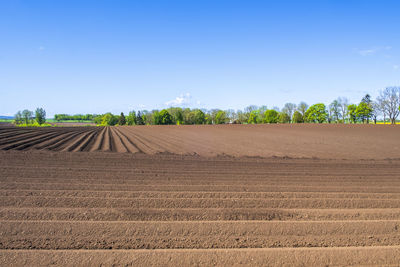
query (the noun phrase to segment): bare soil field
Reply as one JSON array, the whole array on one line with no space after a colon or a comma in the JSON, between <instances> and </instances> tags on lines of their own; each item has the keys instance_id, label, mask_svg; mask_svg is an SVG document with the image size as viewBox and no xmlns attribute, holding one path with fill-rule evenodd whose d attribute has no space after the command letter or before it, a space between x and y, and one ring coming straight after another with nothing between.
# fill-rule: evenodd
<instances>
[{"instance_id":1,"label":"bare soil field","mask_svg":"<svg viewBox=\"0 0 400 267\"><path fill-rule=\"evenodd\" d=\"M213 157L221 155L239 157L247 156L254 157L282 157L305 158L342 159L391 159L400 158L399 126L393 125L344 125L324 124L320 125L310 124L284 124L280 125L206 125L164 126L135 126L113 127L71 127L29 128L0 127L0 150L21 150L44 149L54 151L104 151L153 154L162 153L167 153Z\"/></svg>"},{"instance_id":2,"label":"bare soil field","mask_svg":"<svg viewBox=\"0 0 400 267\"><path fill-rule=\"evenodd\" d=\"M278 125L244 126L226 125L222 126L156 127L74 127L25 129L9 127L0 127L0 266L148 266L237 265L256 266L397 266L400 261L400 171L398 127L379 126L301 125Z\"/></svg>"}]
</instances>

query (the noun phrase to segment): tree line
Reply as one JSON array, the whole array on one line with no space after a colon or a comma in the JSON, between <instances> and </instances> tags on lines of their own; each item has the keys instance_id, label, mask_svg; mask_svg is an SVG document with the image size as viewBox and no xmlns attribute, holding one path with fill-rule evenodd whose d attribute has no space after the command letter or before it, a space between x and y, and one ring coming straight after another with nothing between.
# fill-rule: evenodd
<instances>
[{"instance_id":1,"label":"tree line","mask_svg":"<svg viewBox=\"0 0 400 267\"><path fill-rule=\"evenodd\" d=\"M365 95L358 104L350 104L347 98L343 97L337 98L328 105L321 103L314 104L310 106L303 101L298 104L290 103L286 103L282 109L275 107L269 110L266 105L260 107L252 105L247 107L243 110L226 110L214 109L210 110L173 107L167 109L147 111L147 110L137 111L131 111L127 116L123 113L116 115L109 113L95 117L94 122L100 125L160 125L223 124L227 123L240 124L281 123L370 123L371 119L376 124L378 117L382 116L384 123L388 120L393 125L400 113L400 87L388 87L381 91L377 98L374 101L369 94Z\"/></svg>"},{"instance_id":2,"label":"tree line","mask_svg":"<svg viewBox=\"0 0 400 267\"><path fill-rule=\"evenodd\" d=\"M93 121L94 117L98 116L94 114L84 114L86 115L80 114L73 115L63 114L56 114L55 113L54 118L56 121L72 121L70 120L77 121Z\"/></svg>"},{"instance_id":3,"label":"tree line","mask_svg":"<svg viewBox=\"0 0 400 267\"><path fill-rule=\"evenodd\" d=\"M314 104L310 106L303 101L298 104L290 103L286 103L282 109L275 107L268 109L266 105L260 107L252 105L247 107L243 110L226 110L214 109L210 110L173 107L161 110L151 110L153 111L142 110L137 112L133 110L126 115L122 111L120 115L109 113L100 115L92 114L80 115L56 114L54 119L58 121L67 120L73 120L92 121L99 125L107 126L120 125L162 125L223 124L227 123L240 124L281 123L370 123L371 119L376 124L378 117L383 117L384 124L388 119L391 124L395 124L396 120L400 113L400 87L388 87L381 91L378 97L373 101L369 94L363 97L358 104L350 104L347 98L343 97L337 98L328 105L321 103ZM46 113L43 108L38 108L35 112L35 117L30 110L19 111L15 116L15 124L32 124L34 119L39 126L45 122Z\"/></svg>"}]
</instances>

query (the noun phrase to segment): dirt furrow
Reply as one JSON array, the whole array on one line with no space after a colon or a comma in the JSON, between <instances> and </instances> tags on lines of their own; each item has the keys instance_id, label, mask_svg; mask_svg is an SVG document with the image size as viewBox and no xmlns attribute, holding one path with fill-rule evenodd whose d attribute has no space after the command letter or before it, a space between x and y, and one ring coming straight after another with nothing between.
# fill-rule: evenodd
<instances>
[{"instance_id":1,"label":"dirt furrow","mask_svg":"<svg viewBox=\"0 0 400 267\"><path fill-rule=\"evenodd\" d=\"M244 248L293 247L320 247L392 245L397 245L400 241L400 221L363 221L285 222L275 222L245 221L241 222L213 221L191 222L89 222L19 221L1 221L2 232L0 249L138 249L143 248L152 249L185 248ZM19 238L20 233L24 233L24 239Z\"/></svg>"},{"instance_id":2,"label":"dirt furrow","mask_svg":"<svg viewBox=\"0 0 400 267\"><path fill-rule=\"evenodd\" d=\"M348 199L350 200L342 199L197 199L193 198L185 199L172 199L166 198L154 199L117 199L66 197L16 197L8 196L6 197L0 197L0 207L63 207L68 208L72 207L87 208L95 207L100 208L156 208L332 208L338 208L342 209L347 208L351 209L360 208L400 208L400 200L384 199L375 200L367 199L358 200Z\"/></svg>"},{"instance_id":3,"label":"dirt furrow","mask_svg":"<svg viewBox=\"0 0 400 267\"><path fill-rule=\"evenodd\" d=\"M114 143L114 152L116 152L125 153L130 152L127 147L123 142L121 138L116 132L116 131L114 128L110 128L110 135L111 139Z\"/></svg>"},{"instance_id":4,"label":"dirt furrow","mask_svg":"<svg viewBox=\"0 0 400 267\"><path fill-rule=\"evenodd\" d=\"M310 199L314 198L321 199L359 199L400 199L400 193L339 193L325 192L327 193L305 192L183 192L142 191L97 191L57 190L0 190L0 196L24 196L75 197L87 197L110 198L199 198L236 199L257 199L261 198L276 199L288 199L292 198L301 199Z\"/></svg>"},{"instance_id":5,"label":"dirt furrow","mask_svg":"<svg viewBox=\"0 0 400 267\"><path fill-rule=\"evenodd\" d=\"M68 221L216 221L221 220L230 221L254 220L265 221L324 221L335 220L339 221L350 220L400 220L400 208L376 209L297 209L276 209L254 208L232 208L228 209L220 208L182 208L178 209L158 208L55 208L43 207L45 208L34 207L26 208L8 207L2 207L0 210L0 220L45 220Z\"/></svg>"},{"instance_id":6,"label":"dirt furrow","mask_svg":"<svg viewBox=\"0 0 400 267\"><path fill-rule=\"evenodd\" d=\"M104 144L105 133L107 129L106 127L103 127L92 146L89 149L89 151L100 151L102 150L103 142Z\"/></svg>"},{"instance_id":7,"label":"dirt furrow","mask_svg":"<svg viewBox=\"0 0 400 267\"><path fill-rule=\"evenodd\" d=\"M144 152L140 150L137 145L134 144L131 140L127 138L125 134L117 128L115 128L114 131L117 136L123 145L129 152L134 153L138 153L138 152L142 153Z\"/></svg>"},{"instance_id":8,"label":"dirt furrow","mask_svg":"<svg viewBox=\"0 0 400 267\"><path fill-rule=\"evenodd\" d=\"M250 249L174 249L152 250L92 250L88 251L82 250L0 250L0 264L4 266L26 266L29 262L29 266L47 266L51 265L68 266L99 266L103 265L114 266L191 266L200 264L206 266L280 266L360 266L397 266L400 261L400 246L359 247L347 247L305 248L278 248Z\"/></svg>"}]
</instances>

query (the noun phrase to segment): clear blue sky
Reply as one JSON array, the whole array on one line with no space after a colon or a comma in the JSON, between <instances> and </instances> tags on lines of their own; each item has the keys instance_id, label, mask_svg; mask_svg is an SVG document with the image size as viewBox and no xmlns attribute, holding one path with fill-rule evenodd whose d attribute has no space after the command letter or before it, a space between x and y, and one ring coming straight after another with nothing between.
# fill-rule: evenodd
<instances>
[{"instance_id":1,"label":"clear blue sky","mask_svg":"<svg viewBox=\"0 0 400 267\"><path fill-rule=\"evenodd\" d=\"M351 1L231 1L195 1L151 0L133 1L77 1L5 0L0 2L0 115L12 115L24 108L44 107L50 117L55 113L83 113L126 112L130 110L162 108L179 103L184 106L205 108L238 109L250 105L282 106L286 102L328 103L340 96L347 96L351 102L358 102L366 92L375 97L384 86L400 85L400 1Z\"/></svg>"}]
</instances>

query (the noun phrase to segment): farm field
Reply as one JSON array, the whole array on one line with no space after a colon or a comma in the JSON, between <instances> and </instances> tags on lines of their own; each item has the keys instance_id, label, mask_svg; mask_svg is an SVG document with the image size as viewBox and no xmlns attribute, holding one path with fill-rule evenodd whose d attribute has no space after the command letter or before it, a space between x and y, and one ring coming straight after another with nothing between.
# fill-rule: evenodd
<instances>
[{"instance_id":1,"label":"farm field","mask_svg":"<svg viewBox=\"0 0 400 267\"><path fill-rule=\"evenodd\" d=\"M190 265L234 265L268 266L397 265L400 261L400 168L398 130L397 126L289 125L225 125L219 126L90 127L30 128L0 127L0 266L23 265L37 266L50 265L84 266L91 265L163 266Z\"/></svg>"},{"instance_id":2,"label":"farm field","mask_svg":"<svg viewBox=\"0 0 400 267\"><path fill-rule=\"evenodd\" d=\"M389 159L400 158L399 130L397 126L391 125L352 125L324 124L320 125L312 124L283 124L279 125L206 125L164 126L135 126L113 127L55 127L33 128L0 127L0 150L23 150L80 151L89 151L94 152L103 151L154 154L161 153L169 153L185 155L196 155L208 157L225 156L244 157L242 156L261 157L321 158L328 159Z\"/></svg>"}]
</instances>

